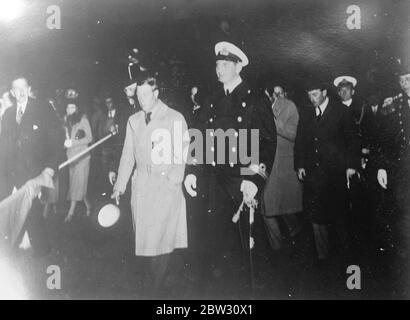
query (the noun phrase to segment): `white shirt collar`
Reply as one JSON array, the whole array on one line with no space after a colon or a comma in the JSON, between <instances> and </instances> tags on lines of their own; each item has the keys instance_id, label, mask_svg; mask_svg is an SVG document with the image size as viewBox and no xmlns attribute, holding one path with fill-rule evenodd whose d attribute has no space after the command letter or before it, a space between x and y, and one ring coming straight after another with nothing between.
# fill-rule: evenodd
<instances>
[{"instance_id":1,"label":"white shirt collar","mask_svg":"<svg viewBox=\"0 0 410 320\"><path fill-rule=\"evenodd\" d=\"M25 111L28 103L28 99L24 102L26 103L20 104L17 103L17 112L20 110L22 110L23 114Z\"/></svg>"},{"instance_id":2,"label":"white shirt collar","mask_svg":"<svg viewBox=\"0 0 410 320\"><path fill-rule=\"evenodd\" d=\"M145 113L143 114L150 113L151 113L151 121L157 113L163 103L162 102L159 98L156 104L151 110L147 112L143 111Z\"/></svg>"},{"instance_id":3,"label":"white shirt collar","mask_svg":"<svg viewBox=\"0 0 410 320\"><path fill-rule=\"evenodd\" d=\"M350 106L352 103L352 98L346 101L342 101L343 104L349 107L350 107Z\"/></svg>"},{"instance_id":4,"label":"white shirt collar","mask_svg":"<svg viewBox=\"0 0 410 320\"><path fill-rule=\"evenodd\" d=\"M317 115L319 115L319 107L320 109L322 116L324 112L327 107L327 106L329 102L329 98L327 96L326 98L322 104L318 107L315 108L316 114Z\"/></svg>"},{"instance_id":5,"label":"white shirt collar","mask_svg":"<svg viewBox=\"0 0 410 320\"><path fill-rule=\"evenodd\" d=\"M242 79L239 75L233 82L227 85L224 84L224 90L226 93L227 89L229 93L232 93L236 87L242 83Z\"/></svg>"},{"instance_id":6,"label":"white shirt collar","mask_svg":"<svg viewBox=\"0 0 410 320\"><path fill-rule=\"evenodd\" d=\"M109 111L108 116L113 118L114 116L115 118L116 110L117 109L113 109Z\"/></svg>"}]
</instances>

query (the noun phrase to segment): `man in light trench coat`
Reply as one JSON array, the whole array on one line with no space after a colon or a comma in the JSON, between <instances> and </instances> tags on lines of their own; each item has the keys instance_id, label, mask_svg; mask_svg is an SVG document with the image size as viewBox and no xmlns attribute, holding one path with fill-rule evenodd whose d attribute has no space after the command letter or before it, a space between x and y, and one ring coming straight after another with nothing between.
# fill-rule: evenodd
<instances>
[{"instance_id":1,"label":"man in light trench coat","mask_svg":"<svg viewBox=\"0 0 410 320\"><path fill-rule=\"evenodd\" d=\"M174 140L174 128L180 128L183 133L187 130L187 125L183 116L178 112L168 107L158 98L159 92L156 75L148 70L138 74L137 85L137 97L142 110L130 117L127 124L126 135L118 171L118 177L113 189L114 191L112 197L119 201L119 197L124 193L135 164L136 168L132 177L131 205L135 238L135 255L149 257L149 270L146 274L144 286L147 287L150 282L150 273L153 278L152 294L156 294L161 287L166 271L170 255L175 249L187 247L187 235L186 204L182 189L185 167L182 157L182 153L176 151L182 143L182 134L181 141ZM164 160L161 164L159 160Z\"/></svg>"}]
</instances>

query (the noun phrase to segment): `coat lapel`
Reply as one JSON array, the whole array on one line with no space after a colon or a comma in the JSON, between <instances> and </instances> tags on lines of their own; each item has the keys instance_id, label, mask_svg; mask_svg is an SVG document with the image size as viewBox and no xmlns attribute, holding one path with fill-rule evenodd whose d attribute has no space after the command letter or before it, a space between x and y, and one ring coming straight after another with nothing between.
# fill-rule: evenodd
<instances>
[{"instance_id":1,"label":"coat lapel","mask_svg":"<svg viewBox=\"0 0 410 320\"><path fill-rule=\"evenodd\" d=\"M327 106L325 110L322 115L321 120L318 122L319 126L319 127L323 127L327 125L329 123L331 123L331 119L333 114L333 109L332 100L331 102L330 98Z\"/></svg>"},{"instance_id":2,"label":"coat lapel","mask_svg":"<svg viewBox=\"0 0 410 320\"><path fill-rule=\"evenodd\" d=\"M30 99L29 99L27 104L26 109L23 115L21 120L20 127L22 130L26 131L30 129L29 126L32 125L34 119L35 111L35 104L31 102L33 101Z\"/></svg>"}]
</instances>

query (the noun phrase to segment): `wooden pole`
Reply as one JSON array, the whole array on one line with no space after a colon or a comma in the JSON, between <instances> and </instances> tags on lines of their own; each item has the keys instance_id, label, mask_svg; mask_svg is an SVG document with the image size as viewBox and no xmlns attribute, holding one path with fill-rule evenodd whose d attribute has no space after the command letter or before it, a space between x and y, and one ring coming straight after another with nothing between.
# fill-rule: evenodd
<instances>
[{"instance_id":1,"label":"wooden pole","mask_svg":"<svg viewBox=\"0 0 410 320\"><path fill-rule=\"evenodd\" d=\"M58 169L60 170L69 165L80 158L87 153L96 147L104 142L109 139L117 133L115 130L114 132L112 132L103 138L93 144L79 153L59 165Z\"/></svg>"}]
</instances>

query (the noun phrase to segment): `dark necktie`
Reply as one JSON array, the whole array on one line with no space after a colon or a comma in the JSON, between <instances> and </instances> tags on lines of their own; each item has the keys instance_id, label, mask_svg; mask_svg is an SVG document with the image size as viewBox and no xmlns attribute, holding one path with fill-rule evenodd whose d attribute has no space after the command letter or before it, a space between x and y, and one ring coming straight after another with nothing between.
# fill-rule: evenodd
<instances>
[{"instance_id":1,"label":"dark necktie","mask_svg":"<svg viewBox=\"0 0 410 320\"><path fill-rule=\"evenodd\" d=\"M322 116L322 112L320 107L318 107L316 108L320 111L319 112L316 116L317 121L321 120Z\"/></svg>"},{"instance_id":2,"label":"dark necktie","mask_svg":"<svg viewBox=\"0 0 410 320\"><path fill-rule=\"evenodd\" d=\"M150 122L151 120L151 118L152 112L147 112L149 113L145 113L145 120L147 126Z\"/></svg>"}]
</instances>

